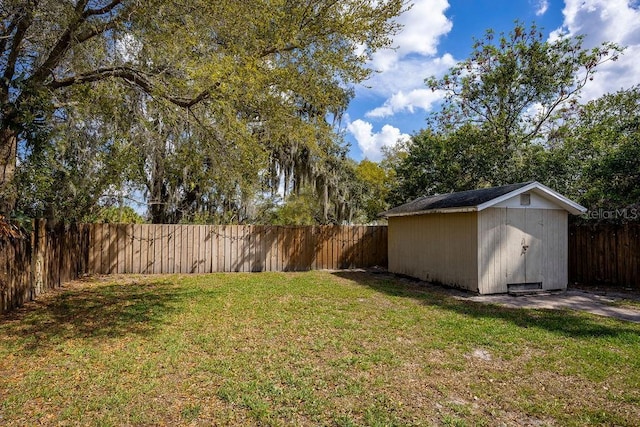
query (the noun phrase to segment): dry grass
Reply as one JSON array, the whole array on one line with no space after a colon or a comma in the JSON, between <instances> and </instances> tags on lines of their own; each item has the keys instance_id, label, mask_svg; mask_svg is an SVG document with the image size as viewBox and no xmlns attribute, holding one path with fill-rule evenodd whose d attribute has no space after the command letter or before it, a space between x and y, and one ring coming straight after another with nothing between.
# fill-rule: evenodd
<instances>
[{"instance_id":1,"label":"dry grass","mask_svg":"<svg viewBox=\"0 0 640 427\"><path fill-rule=\"evenodd\" d=\"M640 425L640 325L572 312L510 309L455 300L443 292L381 275L362 273L297 273L225 274L194 276L116 277L74 284L0 321L0 425L417 425Z\"/></svg>"}]
</instances>

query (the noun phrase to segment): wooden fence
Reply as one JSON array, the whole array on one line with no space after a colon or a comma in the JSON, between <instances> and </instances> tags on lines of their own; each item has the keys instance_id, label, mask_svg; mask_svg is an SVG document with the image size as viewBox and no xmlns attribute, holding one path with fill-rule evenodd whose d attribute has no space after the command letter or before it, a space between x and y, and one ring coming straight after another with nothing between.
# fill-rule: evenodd
<instances>
[{"instance_id":1,"label":"wooden fence","mask_svg":"<svg viewBox=\"0 0 640 427\"><path fill-rule=\"evenodd\" d=\"M0 238L0 313L4 313L22 305L26 301L35 299L38 295L49 289L58 287L63 283L77 278L87 270L87 263L89 228L85 225L66 227L61 227L48 231L45 220L35 220L32 235L19 238Z\"/></svg>"},{"instance_id":2,"label":"wooden fence","mask_svg":"<svg viewBox=\"0 0 640 427\"><path fill-rule=\"evenodd\" d=\"M0 239L0 313L7 312L49 289L54 288L85 273L100 274L125 273L198 273L219 272L298 271L317 269L339 269L387 266L387 226L323 226L301 227L265 226L152 225L88 224L48 230L44 220L36 220L32 235L19 239ZM571 283L640 288L640 224L611 225L607 224L587 225L571 224L569 230L569 279Z\"/></svg>"},{"instance_id":3,"label":"wooden fence","mask_svg":"<svg viewBox=\"0 0 640 427\"><path fill-rule=\"evenodd\" d=\"M231 225L223 226L199 225L151 225L91 224L89 229L88 272L93 274L134 273L150 274L167 273L253 272L262 271L300 271L320 269L342 269L387 266L387 226L303 226L299 227Z\"/></svg>"},{"instance_id":4,"label":"wooden fence","mask_svg":"<svg viewBox=\"0 0 640 427\"><path fill-rule=\"evenodd\" d=\"M635 223L631 224L570 224L569 231L569 282L589 285L604 285L608 286L634 288L640 291L640 224Z\"/></svg>"},{"instance_id":5,"label":"wooden fence","mask_svg":"<svg viewBox=\"0 0 640 427\"><path fill-rule=\"evenodd\" d=\"M55 288L86 273L95 274L136 273L144 274L279 271L302 271L316 269L348 269L387 265L387 229L383 226L316 226L312 227L173 225L85 224L47 231L46 220L36 220L32 235L16 239L0 239L0 314L9 311L49 289Z\"/></svg>"}]
</instances>

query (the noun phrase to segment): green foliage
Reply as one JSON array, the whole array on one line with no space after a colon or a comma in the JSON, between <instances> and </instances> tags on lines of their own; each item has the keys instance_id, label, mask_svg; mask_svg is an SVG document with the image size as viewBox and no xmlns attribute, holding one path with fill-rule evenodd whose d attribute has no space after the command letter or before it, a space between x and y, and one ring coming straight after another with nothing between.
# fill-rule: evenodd
<instances>
[{"instance_id":1,"label":"green foliage","mask_svg":"<svg viewBox=\"0 0 640 427\"><path fill-rule=\"evenodd\" d=\"M406 148L406 155L396 166L397 182L391 193L391 201L393 205L404 203L418 196L460 191L489 186L493 183L502 179L504 160L500 148L479 128L469 124L444 135L428 130L424 130L413 136Z\"/></svg>"},{"instance_id":2,"label":"green foliage","mask_svg":"<svg viewBox=\"0 0 640 427\"><path fill-rule=\"evenodd\" d=\"M332 163L320 157L337 155L331 146L337 139L328 119L340 117L352 95L352 84L362 81L372 72L365 65L372 52L388 46L399 25L393 20L406 8L403 0L372 2L365 0L299 2L217 1L194 0L189 2L84 0L76 2L3 2L0 41L0 110L3 114L0 132L0 194L14 194L10 187L18 182L22 195L34 188L32 200L22 202L30 209L58 213L74 205L77 217L93 213L101 198L132 187L146 194L153 222L191 221L196 217L247 219L250 203L274 163L278 172L293 171L290 181L303 181L306 174L324 180L322 191L338 193L329 169L313 169L316 164ZM112 159L101 159L78 170L84 148L91 152L108 151ZM29 180L12 180L17 151L20 155L20 167ZM1 196L0 211L13 208L11 199ZM83 191L81 176L100 184ZM77 147L78 140L90 138L90 147Z\"/></svg>"},{"instance_id":3,"label":"green foliage","mask_svg":"<svg viewBox=\"0 0 640 427\"><path fill-rule=\"evenodd\" d=\"M555 145L550 152L548 163L556 165L557 176L562 178L557 185L591 209L612 209L637 206L640 200L640 85L627 90L605 95L580 107L558 131L554 141Z\"/></svg>"},{"instance_id":4,"label":"green foliage","mask_svg":"<svg viewBox=\"0 0 640 427\"><path fill-rule=\"evenodd\" d=\"M319 201L312 192L307 189L299 194L291 194L282 205L277 207L267 214L266 219L266 223L273 225L313 225L321 223L321 207Z\"/></svg>"},{"instance_id":5,"label":"green foliage","mask_svg":"<svg viewBox=\"0 0 640 427\"><path fill-rule=\"evenodd\" d=\"M505 150L514 149L518 150L522 144L527 144L543 136L543 127L558 109L575 101L580 91L593 76L599 65L608 60L616 60L622 49L613 43L605 43L591 50L582 48L583 36L561 37L552 41L545 41L535 24L528 28L518 21L509 35L502 33L497 38L492 30L488 30L483 39L476 40L469 58L452 67L446 75L440 79L432 77L425 80L432 90L444 91L446 97L442 112L435 115L432 124L445 131L469 124L475 124L484 128L490 137Z\"/></svg>"},{"instance_id":6,"label":"green foliage","mask_svg":"<svg viewBox=\"0 0 640 427\"><path fill-rule=\"evenodd\" d=\"M605 182L617 182L617 191L633 186L636 173L629 173L634 166L632 145L617 144L625 153L592 163L584 154L592 150L591 144L603 144L583 134L582 143L566 141L576 139L574 126L588 133L586 119L571 118L579 108L577 98L582 88L591 80L599 65L608 60L616 60L623 49L609 42L590 50L582 48L583 36L545 41L535 25L527 28L517 21L514 30L497 38L492 30L487 31L484 38L475 42L470 57L455 66L440 80L433 77L426 80L432 90L442 91L445 95L444 107L429 119L430 128L415 135L405 149L405 154L392 161L397 175L397 183L390 196L392 204L403 203L418 196L444 193L532 180L538 180L582 201L589 200L577 188L588 188L597 176ZM611 179L614 170L631 177ZM603 113L607 108L603 105L592 107ZM615 133L609 125L602 125Z\"/></svg>"},{"instance_id":7,"label":"green foliage","mask_svg":"<svg viewBox=\"0 0 640 427\"><path fill-rule=\"evenodd\" d=\"M315 195L320 202L321 210L318 220L321 224L351 222L360 205L361 191L355 180L355 165L353 161L347 158L347 147L343 144L340 134L330 138L318 140L317 146L306 147L296 143L280 146L270 155L270 164L265 179L265 187L269 188L273 195L282 188L285 198L293 193L298 194L302 191L309 191Z\"/></svg>"},{"instance_id":8,"label":"green foliage","mask_svg":"<svg viewBox=\"0 0 640 427\"><path fill-rule=\"evenodd\" d=\"M387 197L391 185L389 172L394 172L366 159L359 163L345 157L330 156L309 165L313 166L311 175L307 175L304 182L294 181L293 189L288 192L283 201L278 194L266 195L257 198L248 221L258 223L280 225L310 225L344 223L361 224L379 221L378 214L388 208ZM328 174L313 174L315 168L326 168Z\"/></svg>"},{"instance_id":9,"label":"green foliage","mask_svg":"<svg viewBox=\"0 0 640 427\"><path fill-rule=\"evenodd\" d=\"M51 219L61 219L67 221L79 221L96 216L103 201L122 189L132 170L131 158L135 147L126 138L126 129L131 123L118 98L126 95L123 91L101 92L107 89L103 86L96 88L94 95L99 97L100 102L94 102L84 87L64 94L75 101L65 109L58 125L54 123L31 128L17 170L18 209L31 217L45 216Z\"/></svg>"},{"instance_id":10,"label":"green foliage","mask_svg":"<svg viewBox=\"0 0 640 427\"><path fill-rule=\"evenodd\" d=\"M389 208L388 199L389 190L391 185L389 171L379 164L368 160L364 159L355 167L355 173L358 184L361 186L362 208L364 219L362 222L369 223L377 221L380 219L378 215Z\"/></svg>"},{"instance_id":11,"label":"green foliage","mask_svg":"<svg viewBox=\"0 0 640 427\"><path fill-rule=\"evenodd\" d=\"M144 218L137 213L131 206L109 206L101 209L97 217L87 219L93 222L104 223L144 224L145 222Z\"/></svg>"}]
</instances>

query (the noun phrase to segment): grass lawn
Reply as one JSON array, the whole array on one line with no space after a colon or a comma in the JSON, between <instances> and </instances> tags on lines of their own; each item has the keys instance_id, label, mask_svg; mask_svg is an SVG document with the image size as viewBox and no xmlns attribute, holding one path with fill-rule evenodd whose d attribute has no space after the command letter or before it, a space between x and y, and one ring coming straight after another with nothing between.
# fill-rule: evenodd
<instances>
[{"instance_id":1,"label":"grass lawn","mask_svg":"<svg viewBox=\"0 0 640 427\"><path fill-rule=\"evenodd\" d=\"M352 272L312 272L306 273L219 274L198 276L115 277L77 283L0 320L0 425L12 425L372 425L640 425L640 325L568 311L519 310L457 300L439 290L383 275Z\"/></svg>"}]
</instances>

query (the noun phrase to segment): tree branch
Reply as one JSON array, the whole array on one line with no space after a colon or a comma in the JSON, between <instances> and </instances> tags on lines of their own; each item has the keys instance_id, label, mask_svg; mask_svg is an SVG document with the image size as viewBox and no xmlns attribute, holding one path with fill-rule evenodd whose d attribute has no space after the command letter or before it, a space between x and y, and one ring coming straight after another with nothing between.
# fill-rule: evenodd
<instances>
[{"instance_id":1,"label":"tree branch","mask_svg":"<svg viewBox=\"0 0 640 427\"><path fill-rule=\"evenodd\" d=\"M116 21L108 21L100 25L96 25L92 27L94 28L87 29L83 31L73 38L75 44L80 44L110 29L114 29L116 25Z\"/></svg>"},{"instance_id":2,"label":"tree branch","mask_svg":"<svg viewBox=\"0 0 640 427\"><path fill-rule=\"evenodd\" d=\"M72 19L68 26L50 51L48 56L44 62L34 72L29 79L30 81L39 83L43 82L58 64L64 54L71 45L72 41L72 35L79 27L85 19L82 15L82 11L87 4L88 0L78 1L78 2L75 8L75 19Z\"/></svg>"},{"instance_id":3,"label":"tree branch","mask_svg":"<svg viewBox=\"0 0 640 427\"><path fill-rule=\"evenodd\" d=\"M94 82L104 80L108 78L119 78L131 83L140 88L146 93L151 94L155 88L153 82L141 71L128 67L121 66L117 67L102 68L95 71L74 76L59 80L54 80L45 85L51 89L57 89L74 85ZM163 98L176 105L184 108L188 108L206 99L210 96L212 90L220 86L218 82L210 89L205 90L191 98L161 94Z\"/></svg>"},{"instance_id":4,"label":"tree branch","mask_svg":"<svg viewBox=\"0 0 640 427\"><path fill-rule=\"evenodd\" d=\"M15 33L11 44L3 77L4 82L3 85L8 85L15 73L15 68L20 52L20 45L22 42L28 29L31 25L33 18L33 8L25 11L21 16L16 16L17 23ZM35 6L35 3L31 3L30 6Z\"/></svg>"},{"instance_id":5,"label":"tree branch","mask_svg":"<svg viewBox=\"0 0 640 427\"><path fill-rule=\"evenodd\" d=\"M294 50L300 48L300 46L294 44L290 44L282 48L273 47L265 49L261 52L260 52L258 57L263 58L271 54L285 52L289 52Z\"/></svg>"},{"instance_id":6,"label":"tree branch","mask_svg":"<svg viewBox=\"0 0 640 427\"><path fill-rule=\"evenodd\" d=\"M17 25L16 20L12 20L12 21L8 23L8 26L3 25L3 32L1 37L0 35L0 56L4 53L6 46L7 41L11 38L10 34L13 33L14 30L16 26Z\"/></svg>"},{"instance_id":7,"label":"tree branch","mask_svg":"<svg viewBox=\"0 0 640 427\"><path fill-rule=\"evenodd\" d=\"M111 11L115 8L122 3L122 0L115 0L113 1L107 5L101 8L93 9L88 9L83 12L82 17L85 19L91 16L97 16L105 14Z\"/></svg>"},{"instance_id":8,"label":"tree branch","mask_svg":"<svg viewBox=\"0 0 640 427\"><path fill-rule=\"evenodd\" d=\"M87 22L87 17L97 15L103 10L102 14L106 13L114 8L123 1L115 0L105 7L98 9L92 9L84 10L88 3L88 0L78 1L78 3L75 8L76 18L70 22L69 26L62 34L55 45L50 51L48 57L30 78L31 81L43 83L46 79L59 63L66 51L75 44L79 44L115 26L117 19L117 16L101 25L97 25L92 29L84 31L76 36L73 35L80 27L83 23Z\"/></svg>"}]
</instances>

